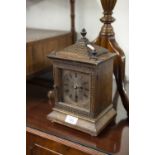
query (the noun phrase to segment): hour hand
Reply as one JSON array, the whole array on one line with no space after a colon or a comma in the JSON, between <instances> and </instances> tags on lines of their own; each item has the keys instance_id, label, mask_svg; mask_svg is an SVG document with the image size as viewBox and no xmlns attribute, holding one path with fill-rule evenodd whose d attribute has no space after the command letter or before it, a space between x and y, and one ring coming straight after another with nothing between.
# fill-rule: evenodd
<instances>
[{"instance_id":1,"label":"hour hand","mask_svg":"<svg viewBox=\"0 0 155 155\"><path fill-rule=\"evenodd\" d=\"M79 89L83 89L83 87L81 86L78 87Z\"/></svg>"},{"instance_id":2,"label":"hour hand","mask_svg":"<svg viewBox=\"0 0 155 155\"><path fill-rule=\"evenodd\" d=\"M83 89L83 87L82 86L78 86L76 83L74 86L74 89Z\"/></svg>"},{"instance_id":3,"label":"hour hand","mask_svg":"<svg viewBox=\"0 0 155 155\"><path fill-rule=\"evenodd\" d=\"M78 89L78 86L76 85L74 85L74 89Z\"/></svg>"}]
</instances>

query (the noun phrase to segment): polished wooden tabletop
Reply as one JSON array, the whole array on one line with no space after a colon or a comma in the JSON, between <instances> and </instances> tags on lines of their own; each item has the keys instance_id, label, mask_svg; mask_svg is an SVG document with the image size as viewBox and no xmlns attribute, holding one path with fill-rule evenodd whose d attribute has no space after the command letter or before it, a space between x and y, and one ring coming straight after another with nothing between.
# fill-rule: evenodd
<instances>
[{"instance_id":1,"label":"polished wooden tabletop","mask_svg":"<svg viewBox=\"0 0 155 155\"><path fill-rule=\"evenodd\" d=\"M87 134L70 128L65 126L54 123L51 123L46 117L52 110L53 103L52 103L48 100L47 93L49 89L48 85L42 83L38 84L35 79L35 81L27 82L27 127L30 127L46 133L49 134L54 135L56 136L70 141L99 151L112 154L123 155L128 155L129 153L129 125L127 116L125 111L121 103L120 97L119 99L118 97L118 101L116 105L115 104L117 111L117 115L114 121L107 127L96 137L91 136ZM117 94L115 94L115 99L117 98Z\"/></svg>"}]
</instances>

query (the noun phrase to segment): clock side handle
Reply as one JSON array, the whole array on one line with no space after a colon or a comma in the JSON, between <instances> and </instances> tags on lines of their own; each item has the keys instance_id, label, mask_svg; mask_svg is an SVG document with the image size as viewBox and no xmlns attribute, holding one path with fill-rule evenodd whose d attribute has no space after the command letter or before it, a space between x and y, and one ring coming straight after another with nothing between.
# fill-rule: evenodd
<instances>
[{"instance_id":1,"label":"clock side handle","mask_svg":"<svg viewBox=\"0 0 155 155\"><path fill-rule=\"evenodd\" d=\"M55 95L54 90L49 90L47 95L51 105L53 102L54 100L55 102Z\"/></svg>"}]
</instances>

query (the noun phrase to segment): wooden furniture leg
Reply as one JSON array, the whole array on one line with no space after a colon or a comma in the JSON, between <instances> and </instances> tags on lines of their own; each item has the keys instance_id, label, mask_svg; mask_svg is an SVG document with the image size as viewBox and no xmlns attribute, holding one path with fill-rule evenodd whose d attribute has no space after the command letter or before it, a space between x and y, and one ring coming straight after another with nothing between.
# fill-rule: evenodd
<instances>
[{"instance_id":1,"label":"wooden furniture leg","mask_svg":"<svg viewBox=\"0 0 155 155\"><path fill-rule=\"evenodd\" d=\"M112 11L114 8L117 0L101 0L102 7L104 11L104 16L99 20L103 23L104 23L99 34L99 35L95 41L96 44L110 50L110 52L113 52L117 54L117 56L114 62L114 73L117 85L117 91L118 89L123 105L129 115L129 100L124 86L125 74L125 55L122 49L120 48L115 39L115 36L113 28L111 24L111 23L115 21L115 20L112 16Z\"/></svg>"},{"instance_id":2,"label":"wooden furniture leg","mask_svg":"<svg viewBox=\"0 0 155 155\"><path fill-rule=\"evenodd\" d=\"M70 0L70 5L71 19L71 27L72 39L72 43L75 43L76 39L75 25L75 0Z\"/></svg>"}]
</instances>

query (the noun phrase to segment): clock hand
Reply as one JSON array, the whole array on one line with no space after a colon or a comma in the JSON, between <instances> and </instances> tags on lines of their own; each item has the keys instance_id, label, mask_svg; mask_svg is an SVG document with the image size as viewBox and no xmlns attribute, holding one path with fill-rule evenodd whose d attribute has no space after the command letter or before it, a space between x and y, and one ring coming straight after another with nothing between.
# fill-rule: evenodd
<instances>
[{"instance_id":1,"label":"clock hand","mask_svg":"<svg viewBox=\"0 0 155 155\"><path fill-rule=\"evenodd\" d=\"M76 86L78 85L74 86L74 89L79 89L83 90L83 87L81 86Z\"/></svg>"},{"instance_id":2,"label":"clock hand","mask_svg":"<svg viewBox=\"0 0 155 155\"><path fill-rule=\"evenodd\" d=\"M77 84L76 89L83 89L83 87L82 86L78 86Z\"/></svg>"},{"instance_id":3,"label":"clock hand","mask_svg":"<svg viewBox=\"0 0 155 155\"><path fill-rule=\"evenodd\" d=\"M74 96L75 102L78 102L78 97L77 93L78 85L76 84L74 85L75 93L75 98Z\"/></svg>"},{"instance_id":4,"label":"clock hand","mask_svg":"<svg viewBox=\"0 0 155 155\"><path fill-rule=\"evenodd\" d=\"M78 88L83 89L83 87L81 86Z\"/></svg>"},{"instance_id":5,"label":"clock hand","mask_svg":"<svg viewBox=\"0 0 155 155\"><path fill-rule=\"evenodd\" d=\"M75 102L78 102L77 89L76 87L75 92Z\"/></svg>"},{"instance_id":6,"label":"clock hand","mask_svg":"<svg viewBox=\"0 0 155 155\"><path fill-rule=\"evenodd\" d=\"M79 87L76 85L74 85L74 89L77 89Z\"/></svg>"}]
</instances>

